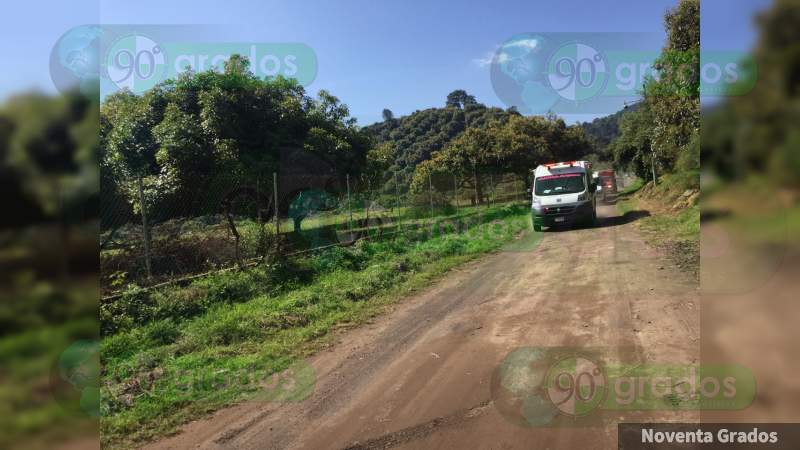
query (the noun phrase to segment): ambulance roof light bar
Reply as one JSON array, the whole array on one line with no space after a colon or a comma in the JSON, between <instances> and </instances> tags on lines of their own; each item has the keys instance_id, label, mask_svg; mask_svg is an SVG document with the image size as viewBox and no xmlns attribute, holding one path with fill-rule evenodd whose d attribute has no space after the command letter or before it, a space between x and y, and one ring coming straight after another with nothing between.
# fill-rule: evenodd
<instances>
[{"instance_id":1,"label":"ambulance roof light bar","mask_svg":"<svg viewBox=\"0 0 800 450\"><path fill-rule=\"evenodd\" d=\"M561 168L572 167L578 164L577 163L576 161L570 161L568 162L562 162L550 163L544 164L545 167L549 169L554 168Z\"/></svg>"}]
</instances>

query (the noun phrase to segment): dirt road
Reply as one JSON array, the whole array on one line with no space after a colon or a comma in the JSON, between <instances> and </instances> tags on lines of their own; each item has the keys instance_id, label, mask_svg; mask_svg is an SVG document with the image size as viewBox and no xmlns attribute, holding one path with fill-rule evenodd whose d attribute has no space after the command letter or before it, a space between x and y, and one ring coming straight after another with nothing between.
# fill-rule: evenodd
<instances>
[{"instance_id":1,"label":"dirt road","mask_svg":"<svg viewBox=\"0 0 800 450\"><path fill-rule=\"evenodd\" d=\"M515 246L457 270L430 289L398 304L394 310L366 326L338 335L336 345L309 360L317 373L315 392L303 402L279 404L256 402L241 404L187 425L179 434L153 444L151 448L249 449L254 448L494 448L616 448L616 422L626 421L691 419L690 413L603 411L592 426L519 425L500 408L491 383L500 363L515 349L522 347L545 348L557 347L602 348L604 353L636 363L696 363L699 358L699 282L678 269L660 253L644 243L631 221L637 216L618 217L614 206L599 207L600 224L597 228L545 233L538 245L522 250Z\"/></svg>"}]
</instances>

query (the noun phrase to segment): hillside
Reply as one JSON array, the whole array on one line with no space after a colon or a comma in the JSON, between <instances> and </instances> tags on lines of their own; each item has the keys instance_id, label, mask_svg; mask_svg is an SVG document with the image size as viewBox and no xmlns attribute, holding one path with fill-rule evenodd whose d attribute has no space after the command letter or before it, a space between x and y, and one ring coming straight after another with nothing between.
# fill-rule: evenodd
<instances>
[{"instance_id":1,"label":"hillside","mask_svg":"<svg viewBox=\"0 0 800 450\"><path fill-rule=\"evenodd\" d=\"M609 144L615 140L620 134L620 122L624 116L639 109L639 105L635 104L607 116L597 118L589 122L579 123L586 135L590 140L595 148L596 153L600 155L607 155L606 150Z\"/></svg>"},{"instance_id":2,"label":"hillside","mask_svg":"<svg viewBox=\"0 0 800 450\"><path fill-rule=\"evenodd\" d=\"M393 155L388 172L397 172L401 178L401 183L408 183L412 179L416 166L422 162L430 159L434 152L441 149L465 130L465 124L475 128L484 128L493 121L504 123L512 116L521 116L514 108L504 109L480 104L463 91L455 91L449 95L445 106L416 111L406 116L395 118L390 110L384 110L384 121L365 126L362 130L372 137L376 145L387 143L391 144ZM626 115L639 109L637 104L607 116L598 118L592 121L578 124L591 144L591 149L585 157L602 161L608 159L607 147L620 135L620 121ZM453 101L454 96L461 101Z\"/></svg>"},{"instance_id":3,"label":"hillside","mask_svg":"<svg viewBox=\"0 0 800 450\"><path fill-rule=\"evenodd\" d=\"M375 144L390 143L394 146L394 161L389 170L393 172L397 171L407 184L410 180L417 164L430 158L433 152L440 149L465 130L465 125L481 128L493 120L505 122L510 115L520 115L514 110L505 110L495 107L488 107L479 103L469 103L462 106L447 106L416 111L409 115L398 118L393 118L364 127L363 130L373 137Z\"/></svg>"}]
</instances>

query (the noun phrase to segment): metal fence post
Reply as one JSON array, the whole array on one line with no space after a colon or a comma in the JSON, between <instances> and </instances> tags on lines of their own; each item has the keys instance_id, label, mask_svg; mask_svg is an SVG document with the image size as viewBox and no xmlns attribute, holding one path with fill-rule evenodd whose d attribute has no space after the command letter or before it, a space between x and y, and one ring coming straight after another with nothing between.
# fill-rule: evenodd
<instances>
[{"instance_id":1,"label":"metal fence post","mask_svg":"<svg viewBox=\"0 0 800 450\"><path fill-rule=\"evenodd\" d=\"M279 208L278 199L278 188L277 173L273 171L273 190L274 212L274 217L276 229L276 238L279 238L280 232Z\"/></svg>"},{"instance_id":2,"label":"metal fence post","mask_svg":"<svg viewBox=\"0 0 800 450\"><path fill-rule=\"evenodd\" d=\"M397 175L396 171L394 174L395 191L396 197L396 205L398 222L397 231L401 231L402 222L400 197L399 186Z\"/></svg>"},{"instance_id":3,"label":"metal fence post","mask_svg":"<svg viewBox=\"0 0 800 450\"><path fill-rule=\"evenodd\" d=\"M347 205L349 218L348 227L348 234L352 234L352 225L353 219L352 215L351 200L349 173L346 176L347 201Z\"/></svg>"},{"instance_id":4,"label":"metal fence post","mask_svg":"<svg viewBox=\"0 0 800 450\"><path fill-rule=\"evenodd\" d=\"M457 177L454 173L453 175L454 197L454 201L456 209L457 212L459 208L458 191Z\"/></svg>"},{"instance_id":5,"label":"metal fence post","mask_svg":"<svg viewBox=\"0 0 800 450\"><path fill-rule=\"evenodd\" d=\"M651 141L651 163L652 175L653 185L655 186L657 182L656 171L656 158L655 147L653 143Z\"/></svg>"},{"instance_id":6,"label":"metal fence post","mask_svg":"<svg viewBox=\"0 0 800 450\"><path fill-rule=\"evenodd\" d=\"M474 188L475 206L478 207L480 203L480 197L478 192L479 178L478 180L477 169L474 163L473 165L473 174Z\"/></svg>"},{"instance_id":7,"label":"metal fence post","mask_svg":"<svg viewBox=\"0 0 800 450\"><path fill-rule=\"evenodd\" d=\"M491 191L488 202L487 201L489 207L495 203L495 187L492 173L490 173L490 179Z\"/></svg>"},{"instance_id":8,"label":"metal fence post","mask_svg":"<svg viewBox=\"0 0 800 450\"><path fill-rule=\"evenodd\" d=\"M431 178L431 174L429 172L428 176L429 186L429 195L430 209L431 217L435 216L434 215L433 196L433 191Z\"/></svg>"},{"instance_id":9,"label":"metal fence post","mask_svg":"<svg viewBox=\"0 0 800 450\"><path fill-rule=\"evenodd\" d=\"M256 204L257 220L259 224L263 223L262 219L262 215L260 191L260 177L258 174L256 177Z\"/></svg>"},{"instance_id":10,"label":"metal fence post","mask_svg":"<svg viewBox=\"0 0 800 450\"><path fill-rule=\"evenodd\" d=\"M140 208L143 230L143 236L145 256L145 261L147 276L148 280L152 278L150 247L150 237L146 213L144 190L142 178L140 175L138 178L138 185Z\"/></svg>"}]
</instances>

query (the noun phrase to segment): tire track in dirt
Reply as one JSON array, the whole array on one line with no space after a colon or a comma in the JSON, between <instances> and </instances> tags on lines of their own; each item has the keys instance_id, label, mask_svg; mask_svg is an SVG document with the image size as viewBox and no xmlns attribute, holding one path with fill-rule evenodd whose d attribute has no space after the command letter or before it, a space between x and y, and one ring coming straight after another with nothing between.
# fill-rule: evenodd
<instances>
[{"instance_id":1,"label":"tire track in dirt","mask_svg":"<svg viewBox=\"0 0 800 450\"><path fill-rule=\"evenodd\" d=\"M314 394L303 402L282 404L245 403L187 425L179 435L154 443L150 448L208 448L213 449L310 448L602 448L616 446L616 421L625 420L685 419L687 414L664 412L646 414L611 412L594 428L521 428L503 417L492 404L490 386L493 372L508 353L521 346L558 347L601 347L607 349L610 357L630 362L690 362L696 359L699 347L686 330L698 330L699 315L684 306L688 303L700 305L695 282L672 266L665 266L664 255L647 246L631 225L616 220L614 206L603 206L599 213L607 218L596 228L547 233L537 247L527 251L504 251L461 267L426 291L406 299L371 324L339 334L331 350L321 352L310 360L318 375Z\"/></svg>"}]
</instances>

